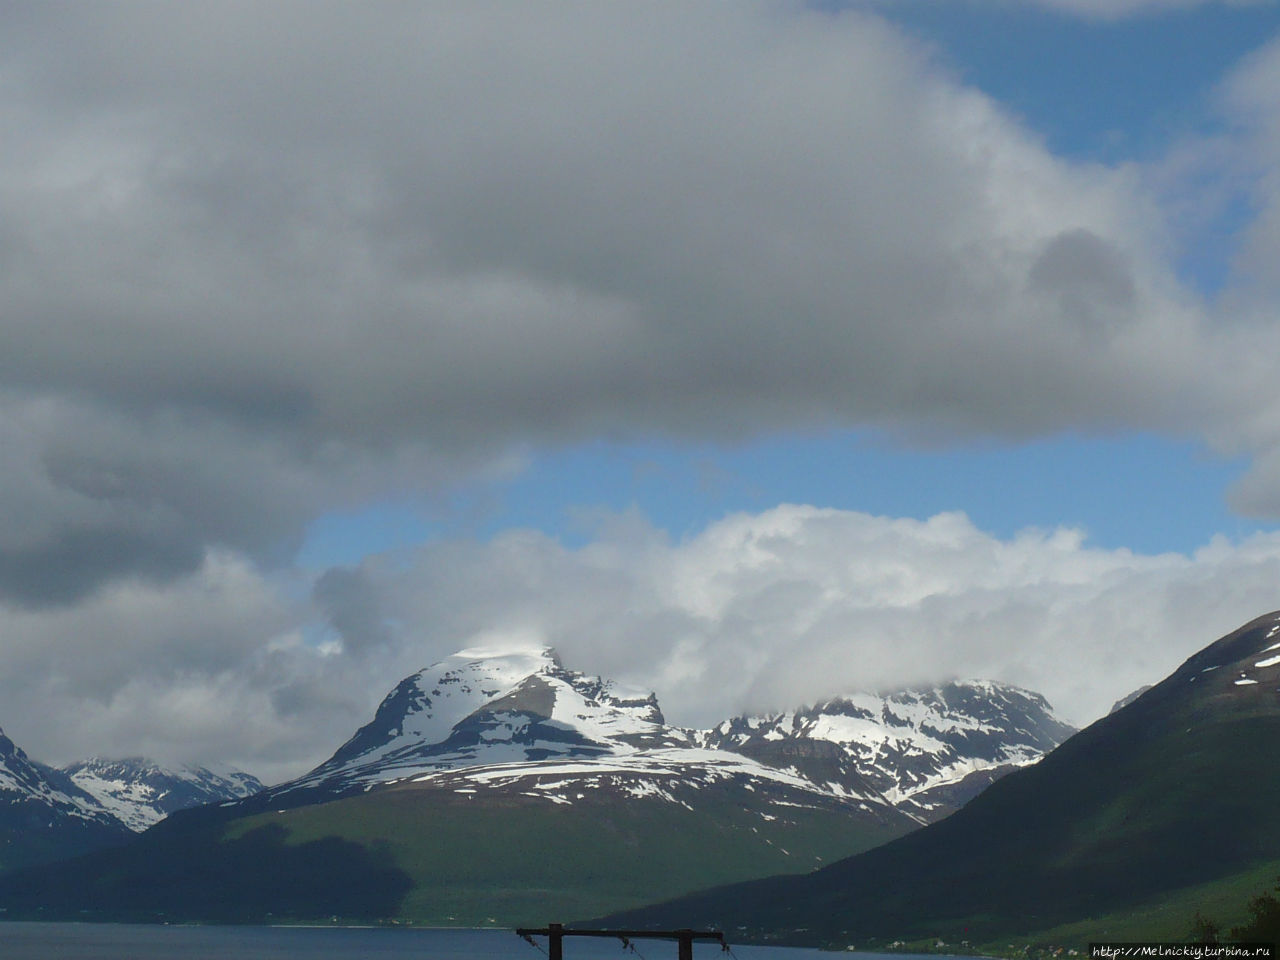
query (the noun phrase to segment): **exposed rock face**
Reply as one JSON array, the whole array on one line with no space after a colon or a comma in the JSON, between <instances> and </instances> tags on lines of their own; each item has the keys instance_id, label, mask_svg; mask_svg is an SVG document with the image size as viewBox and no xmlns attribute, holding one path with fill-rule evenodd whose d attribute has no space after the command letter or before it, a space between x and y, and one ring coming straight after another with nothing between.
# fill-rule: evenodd
<instances>
[{"instance_id":1,"label":"exposed rock face","mask_svg":"<svg viewBox=\"0 0 1280 960\"><path fill-rule=\"evenodd\" d=\"M1115 702L1108 713L1114 713L1127 706L1152 688L1152 684L1145 684Z\"/></svg>"}]
</instances>

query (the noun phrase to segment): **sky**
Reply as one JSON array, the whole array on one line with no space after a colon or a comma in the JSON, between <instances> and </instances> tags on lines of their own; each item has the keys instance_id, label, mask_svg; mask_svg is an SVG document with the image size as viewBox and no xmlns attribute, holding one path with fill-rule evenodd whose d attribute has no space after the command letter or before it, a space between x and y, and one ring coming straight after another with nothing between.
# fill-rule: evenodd
<instances>
[{"instance_id":1,"label":"sky","mask_svg":"<svg viewBox=\"0 0 1280 960\"><path fill-rule=\"evenodd\" d=\"M1280 604L1280 4L1189 0L877 0L664 4L0 3L0 727L35 758L58 764L94 754L233 764L274 781L327 759L401 677L467 646L553 644L569 667L656 691L669 722L695 726L848 693L968 677L1005 680L1044 693L1064 719L1081 726L1222 634Z\"/></svg>"}]
</instances>

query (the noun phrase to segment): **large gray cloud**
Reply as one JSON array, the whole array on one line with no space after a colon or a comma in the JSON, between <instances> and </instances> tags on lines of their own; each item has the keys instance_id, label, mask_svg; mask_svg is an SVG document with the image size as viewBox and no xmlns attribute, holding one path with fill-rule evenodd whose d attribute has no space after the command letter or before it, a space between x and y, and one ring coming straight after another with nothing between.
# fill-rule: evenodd
<instances>
[{"instance_id":1,"label":"large gray cloud","mask_svg":"<svg viewBox=\"0 0 1280 960\"><path fill-rule=\"evenodd\" d=\"M1217 378L1205 369L1241 345L1216 336L1164 263L1161 220L1133 170L1064 164L979 93L958 87L894 29L868 13L820 14L792 5L677 6L642 12L600 3L529 9L488 3L423 7L286 4L194 6L7 9L0 96L0 212L0 385L18 411L35 402L77 412L31 430L5 466L48 511L45 531L0 531L0 597L37 605L82 597L115 571L153 579L192 571L207 544L232 546L262 560L287 554L310 515L352 494L351 473L377 477L390 457L417 465L419 490L499 457L513 445L652 432L722 438L795 425L860 422L931 436L982 433L1018 438L1065 428L1138 428L1203 433L1238 409L1245 387L1270 411L1276 390L1259 372ZM94 440L105 420L123 444ZM45 575L77 555L61 584Z\"/></svg>"},{"instance_id":2,"label":"large gray cloud","mask_svg":"<svg viewBox=\"0 0 1280 960\"><path fill-rule=\"evenodd\" d=\"M0 505L0 602L36 608L75 603L106 581L136 579L162 582L190 574L201 566L208 548L231 548L272 566L290 560L308 523L324 508L358 505L370 496L439 487L510 470L512 460L427 450L414 443L379 451L336 441L310 442L289 434L188 410L123 410L110 404L60 396L23 396L14 391L0 395Z\"/></svg>"}]
</instances>

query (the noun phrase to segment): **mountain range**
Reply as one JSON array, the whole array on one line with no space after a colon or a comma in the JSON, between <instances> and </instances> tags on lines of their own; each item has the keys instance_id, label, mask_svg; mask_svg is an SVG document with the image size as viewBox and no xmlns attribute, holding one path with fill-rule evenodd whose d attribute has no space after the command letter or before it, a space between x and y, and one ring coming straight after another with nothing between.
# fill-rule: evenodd
<instances>
[{"instance_id":1,"label":"mountain range","mask_svg":"<svg viewBox=\"0 0 1280 960\"><path fill-rule=\"evenodd\" d=\"M1009 949L1011 943L1075 944L1102 939L1182 939L1197 912L1226 921L1280 872L1280 828L1273 813L1280 794L1280 612L1259 618L1204 648L1164 680L1121 701L1112 713L1053 747L1068 732L1038 696L999 684L968 682L885 695L853 694L780 715L734 718L702 732L668 725L654 696L567 670L550 649L467 650L407 678L388 694L369 722L311 773L257 793L171 814L128 843L0 878L0 910L10 917L134 920L407 920L464 925L539 923L575 916L626 928L720 927L734 940L880 949L904 942ZM67 773L41 768L4 740L5 789L52 802L81 830L108 827Z\"/></svg>"},{"instance_id":2,"label":"mountain range","mask_svg":"<svg viewBox=\"0 0 1280 960\"><path fill-rule=\"evenodd\" d=\"M272 809L335 799L394 783L451 783L454 790L536 792L554 802L573 803L579 786L618 791L637 797L678 789L682 777L698 790L710 780L747 778L758 791L804 794L803 803L834 802L890 819L923 822L950 813L982 785L1015 768L1036 760L1072 732L1038 695L1004 684L971 681L885 695L857 694L788 713L728 719L708 732L668 726L654 695L566 669L552 648L465 650L404 679L384 700L371 720L327 761L299 779L268 789L252 803Z\"/></svg>"},{"instance_id":3,"label":"mountain range","mask_svg":"<svg viewBox=\"0 0 1280 960\"><path fill-rule=\"evenodd\" d=\"M91 862L23 877L21 886L0 885L0 902L15 916L34 904L115 918L243 919L398 916L443 923L529 922L645 903L667 894L770 873L803 872L906 833L953 810L982 784L1033 761L1070 732L1037 695L995 683L958 683L882 696L855 694L791 713L731 719L706 732L668 725L654 695L566 669L552 649L540 648L465 650L404 679L385 697L372 719L326 761L302 777L246 797L172 815L125 848L97 854ZM287 876L307 871L311 900Z\"/></svg>"}]
</instances>

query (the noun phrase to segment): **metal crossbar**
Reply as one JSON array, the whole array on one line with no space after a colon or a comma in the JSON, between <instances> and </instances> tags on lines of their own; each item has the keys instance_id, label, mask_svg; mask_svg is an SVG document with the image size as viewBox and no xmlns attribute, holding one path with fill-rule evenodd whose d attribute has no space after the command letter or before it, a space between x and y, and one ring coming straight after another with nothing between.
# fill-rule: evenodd
<instances>
[{"instance_id":1,"label":"metal crossbar","mask_svg":"<svg viewBox=\"0 0 1280 960\"><path fill-rule=\"evenodd\" d=\"M729 948L721 931L684 929L671 931L565 929L562 924L551 923L546 929L520 928L515 931L517 935L532 942L532 936L546 936L548 940L548 960L563 960L563 938L573 936L600 937L620 939L626 945L633 939L657 939L676 940L678 944L678 960L693 960L693 943L696 939L717 941L726 952Z\"/></svg>"}]
</instances>

